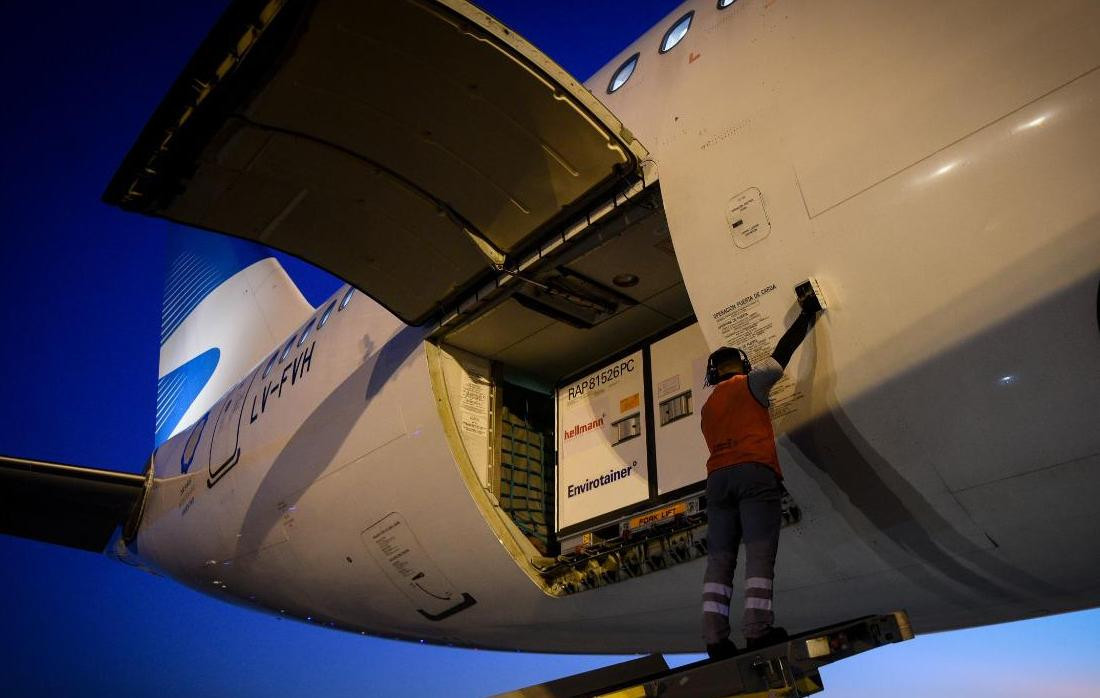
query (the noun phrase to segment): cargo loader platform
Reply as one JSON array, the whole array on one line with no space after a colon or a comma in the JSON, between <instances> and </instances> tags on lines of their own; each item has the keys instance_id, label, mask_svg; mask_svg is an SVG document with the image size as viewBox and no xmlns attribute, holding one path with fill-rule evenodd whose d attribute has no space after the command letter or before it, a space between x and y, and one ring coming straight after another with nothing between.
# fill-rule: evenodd
<instances>
[{"instance_id":1,"label":"cargo loader platform","mask_svg":"<svg viewBox=\"0 0 1100 698\"><path fill-rule=\"evenodd\" d=\"M499 695L510 698L563 698L567 697L604 698L727 698L739 697L770 698L808 696L825 689L818 671L822 666L885 645L912 639L913 635L906 613L900 611L890 614L868 616L801 633L775 645L720 660L705 660L670 670L661 655L653 655Z\"/></svg>"}]
</instances>

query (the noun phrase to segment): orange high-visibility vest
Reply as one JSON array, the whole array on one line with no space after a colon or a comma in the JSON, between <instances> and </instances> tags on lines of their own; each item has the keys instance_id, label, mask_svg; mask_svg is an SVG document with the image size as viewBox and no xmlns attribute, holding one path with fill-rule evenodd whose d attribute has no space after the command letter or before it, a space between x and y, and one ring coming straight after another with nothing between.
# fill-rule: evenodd
<instances>
[{"instance_id":1,"label":"orange high-visibility vest","mask_svg":"<svg viewBox=\"0 0 1100 698\"><path fill-rule=\"evenodd\" d=\"M775 437L768 409L761 405L752 394L745 375L737 375L718 384L702 407L701 428L710 452L706 466L708 474L722 468L753 462L764 464L770 467L782 478L775 446Z\"/></svg>"}]
</instances>

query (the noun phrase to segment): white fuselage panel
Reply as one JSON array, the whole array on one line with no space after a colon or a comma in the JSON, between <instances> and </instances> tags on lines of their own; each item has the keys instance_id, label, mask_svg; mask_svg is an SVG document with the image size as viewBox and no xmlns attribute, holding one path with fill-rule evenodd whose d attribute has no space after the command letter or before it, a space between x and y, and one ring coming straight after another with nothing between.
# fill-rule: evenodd
<instances>
[{"instance_id":1,"label":"white fuselage panel","mask_svg":"<svg viewBox=\"0 0 1100 698\"><path fill-rule=\"evenodd\" d=\"M919 633L1097 606L1100 553L1093 513L1100 490L1100 356L1097 352L1097 273L1100 263L1100 9L1095 3L914 3L740 0L724 11L708 0L684 4L697 13L689 34L667 55L655 50L666 24L656 26L591 79L588 85L654 154L675 251L704 337L711 348L751 335L765 354L795 313L793 286L810 276L820 280L829 308L791 363L782 392L790 407L775 419L786 482L805 517L781 535L775 594L778 621L795 629L904 607ZM263 379L261 365L212 408L187 469L189 429L155 453L155 481L138 541L139 553L168 573L209 594L349 630L442 643L527 650L618 653L698 650L701 560L592 591L554 598L534 584L486 520L457 464L432 384L422 331L404 327L365 296L358 295ZM615 68L637 50L643 54L630 80L612 96L603 92Z\"/></svg>"}]
</instances>

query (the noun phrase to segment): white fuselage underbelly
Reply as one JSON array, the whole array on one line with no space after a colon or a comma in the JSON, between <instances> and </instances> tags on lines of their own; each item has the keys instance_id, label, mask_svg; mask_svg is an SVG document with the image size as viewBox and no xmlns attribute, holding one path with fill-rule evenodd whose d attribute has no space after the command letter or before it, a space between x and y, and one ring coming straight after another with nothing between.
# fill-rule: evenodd
<instances>
[{"instance_id":1,"label":"white fuselage underbelly","mask_svg":"<svg viewBox=\"0 0 1100 698\"><path fill-rule=\"evenodd\" d=\"M976 94L975 104L1002 105L944 144L943 136L970 118L965 104L936 105L938 80L917 83L918 65L894 65L929 113L929 128L874 152L844 127L843 110L834 103L803 104L798 88L816 95L831 78L826 52L815 84L767 83L767 61L752 53L737 54L754 80L712 73L738 42L687 44L706 31L710 0L696 8L700 23L660 68L647 52L631 83L605 101L654 152L677 258L704 334L712 348L723 342L716 312L752 291L774 283L790 305L792 284L812 274L822 282L830 307L788 369L802 395L796 411L776 423L783 471L805 519L782 534L774 599L778 621L795 629L904 607L918 632L980 624L1097 605L1100 556L1091 514L1099 489L1100 362L1096 350L1096 273L1100 265L1100 72L1071 28L1066 51L1018 80L1035 82L1038 94ZM543 593L509 554L470 495L444 430L420 331L406 328L359 294L322 329L263 380L263 365L241 382L240 459L211 483L223 447L203 433L187 473L180 473L191 428L164 444L155 454L155 481L138 540L139 553L170 575L217 597L327 625L384 636L494 648L583 652L685 651L698 649L701 560L559 599ZM759 188L772 226L769 238L740 249L729 243L726 202L751 187ZM822 40L839 28L797 2L808 18L781 20L766 3L741 1L727 14L774 43L783 22ZM798 113L797 108L819 109L820 142ZM425 573L419 580L402 580L401 554ZM457 605L468 595L475 603L439 620L428 618ZM871 118L866 127L889 139L889 122ZM1062 23L1087 26L1084 5ZM994 39L1008 42L1016 25L1001 23ZM837 100L852 99L852 86L840 79ZM1058 27L1051 20L1034 30L1055 38ZM314 343L307 370L292 365ZM804 58L771 56L780 68ZM589 83L602 91L607 69ZM687 64L689 48L702 56Z\"/></svg>"}]
</instances>

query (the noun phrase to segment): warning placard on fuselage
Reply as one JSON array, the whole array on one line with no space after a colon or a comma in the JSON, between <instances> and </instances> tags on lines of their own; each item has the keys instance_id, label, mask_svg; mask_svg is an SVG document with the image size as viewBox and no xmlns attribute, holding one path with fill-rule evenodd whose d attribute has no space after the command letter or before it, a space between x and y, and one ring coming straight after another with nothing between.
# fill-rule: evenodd
<instances>
[{"instance_id":1,"label":"warning placard on fuselage","mask_svg":"<svg viewBox=\"0 0 1100 698\"><path fill-rule=\"evenodd\" d=\"M645 500L649 495L646 424L642 350L608 364L600 369L560 387L557 392L557 521L559 530Z\"/></svg>"}]
</instances>

